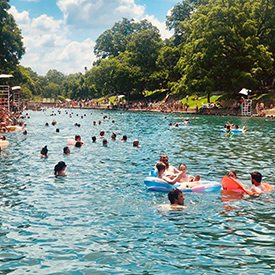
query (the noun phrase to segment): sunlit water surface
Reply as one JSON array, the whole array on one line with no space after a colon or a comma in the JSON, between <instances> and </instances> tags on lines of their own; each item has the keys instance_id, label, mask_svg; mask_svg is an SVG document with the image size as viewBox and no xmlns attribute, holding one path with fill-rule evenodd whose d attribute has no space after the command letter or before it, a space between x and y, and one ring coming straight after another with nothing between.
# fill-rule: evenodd
<instances>
[{"instance_id":1,"label":"sunlit water surface","mask_svg":"<svg viewBox=\"0 0 275 275\"><path fill-rule=\"evenodd\" d=\"M200 174L203 179L219 181L231 169L235 169L241 182L250 184L249 171L258 170L264 175L264 181L274 184L274 122L260 118L220 117L205 116L189 117L193 123L191 127L169 128L168 124L184 120L187 116L178 114L136 113L114 111L78 110L68 110L72 118L61 109L61 114L52 109L45 112L28 112L30 118L26 120L28 133L26 137L20 132L5 134L11 145L2 151L0 173L0 233L1 237L0 274L200 274L224 273L229 274L270 274L275 272L275 226L274 193L254 197L225 194L221 191L212 193L185 193L186 210L180 211L165 211L159 206L168 203L167 194L146 191L143 181L149 171L163 153L168 155L170 163L176 166L186 162L189 174ZM248 133L227 138L218 131L228 121L250 129ZM73 138L79 133L86 144L81 148L71 148L71 155L63 156L62 151L67 138ZM67 162L67 176L59 178L53 177L53 167L61 160ZM110 141L111 132L116 133L119 140L126 133L130 142ZM98 134L103 129L108 140L108 147L103 147ZM40 157L40 150L46 144L49 150L49 156L46 160ZM140 140L141 148L134 149L131 142L136 138ZM94 120L103 122L101 126L92 126ZM97 143L90 142L93 135L98 137ZM58 122L56 126L51 125L53 118ZM79 123L81 127L75 127L73 123ZM111 118L103 119L104 114ZM51 126L45 127L46 121ZM61 130L56 134L56 127Z\"/></svg>"}]
</instances>

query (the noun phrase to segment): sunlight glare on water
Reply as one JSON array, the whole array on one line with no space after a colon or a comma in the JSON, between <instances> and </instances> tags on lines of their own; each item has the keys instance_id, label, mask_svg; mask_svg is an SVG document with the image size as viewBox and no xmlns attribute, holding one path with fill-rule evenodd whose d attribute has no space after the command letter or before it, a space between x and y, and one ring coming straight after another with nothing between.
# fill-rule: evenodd
<instances>
[{"instance_id":1,"label":"sunlight glare on water","mask_svg":"<svg viewBox=\"0 0 275 275\"><path fill-rule=\"evenodd\" d=\"M30 118L26 119L28 135L24 136L20 131L5 134L10 143L9 147L3 149L0 159L0 210L1 260L0 274L7 274L204 274L218 273L235 274L272 274L275 268L275 228L274 193L253 197L221 191L209 193L184 193L186 209L182 211L166 211L159 206L168 203L167 193L147 192L143 180L162 154L168 155L170 163L177 167L181 163L186 163L190 174L200 174L202 179L219 182L228 170L235 170L241 183L250 184L249 171L258 170L264 175L263 181L274 184L274 121L258 118L201 116L189 117L193 124L189 127L170 128L167 124L182 121L188 116L179 114L139 113L91 110L65 110L49 109L44 112L27 111ZM250 130L245 134L236 134L229 139L218 132L228 120ZM78 133L86 144L81 148L70 147L72 153L64 157L63 152L67 137L73 139ZM53 168L60 160L67 163L66 177L54 178ZM108 147L103 147L98 133L103 129L108 142ZM40 151L47 144L49 158L40 158ZM134 139L139 139L141 147L136 149L131 146ZM119 142L125 133L128 137L128 143ZM117 134L117 141L111 141L112 132ZM94 121L102 121L102 125L92 126ZM91 138L94 134L97 138L97 143L92 143ZM54 118L57 122L56 127L50 124ZM51 126L45 127L46 122Z\"/></svg>"}]
</instances>

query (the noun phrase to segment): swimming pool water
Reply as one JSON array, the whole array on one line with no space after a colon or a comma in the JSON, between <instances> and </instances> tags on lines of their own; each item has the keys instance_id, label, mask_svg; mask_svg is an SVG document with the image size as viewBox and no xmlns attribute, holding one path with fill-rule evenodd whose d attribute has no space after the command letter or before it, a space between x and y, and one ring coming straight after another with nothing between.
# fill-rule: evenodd
<instances>
[{"instance_id":1,"label":"swimming pool water","mask_svg":"<svg viewBox=\"0 0 275 275\"><path fill-rule=\"evenodd\" d=\"M235 170L241 182L250 184L249 171L258 170L264 175L264 181L274 184L274 122L260 118L199 116L194 118L189 116L193 126L176 128L168 126L169 122L180 122L188 116L179 114L139 113L91 110L67 110L49 109L44 112L27 111L30 119L26 119L28 135L24 136L21 131L5 134L11 145L0 154L0 233L1 239L0 274L214 274L218 273L235 274L273 274L275 267L275 228L274 193L253 197L230 194L221 191L210 193L184 193L186 209L182 211L165 211L159 206L168 203L167 194L146 191L143 180L162 154L168 155L170 163L177 166L181 163L187 164L189 174L200 174L202 179L218 181L231 169ZM227 138L218 131L228 121L249 129L248 133ZM67 138L72 138L79 133L86 144L81 148L71 147L71 154L65 157L62 153ZM58 178L53 177L54 166L61 160L67 163L67 176ZM99 130L104 130L109 144L103 148L99 135ZM40 151L47 144L49 151L47 160L40 157ZM132 146L132 141L137 138L142 146L136 150ZM125 133L130 141L122 144L119 140ZM110 141L112 132L117 134L118 141ZM94 121L102 120L102 125L92 126ZM97 143L90 142L93 135L97 136ZM51 125L52 120L58 121L56 126ZM81 127L75 127L74 123L79 123ZM111 118L103 119L104 114ZM56 134L56 127L61 130ZM51 126L45 127L47 121Z\"/></svg>"}]
</instances>

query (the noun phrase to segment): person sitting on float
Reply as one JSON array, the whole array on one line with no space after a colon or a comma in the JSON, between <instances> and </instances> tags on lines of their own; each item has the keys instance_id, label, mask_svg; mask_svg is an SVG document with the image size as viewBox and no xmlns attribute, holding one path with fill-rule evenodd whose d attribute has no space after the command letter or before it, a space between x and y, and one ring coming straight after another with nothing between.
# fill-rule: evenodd
<instances>
[{"instance_id":1,"label":"person sitting on float","mask_svg":"<svg viewBox=\"0 0 275 275\"><path fill-rule=\"evenodd\" d=\"M166 167L165 166L165 171L164 173L167 177L167 175L170 176L175 175L173 174L178 174L179 172L179 170L173 166L169 164L168 158L169 157L165 155L161 155L160 158L159 162L160 162L164 163Z\"/></svg>"},{"instance_id":2,"label":"person sitting on float","mask_svg":"<svg viewBox=\"0 0 275 275\"><path fill-rule=\"evenodd\" d=\"M181 177L183 176L183 172L182 171L180 172L175 176L173 176L173 179L172 179L164 174L165 172L166 165L162 162L158 162L156 165L158 172L156 177L161 179L172 185L180 181Z\"/></svg>"},{"instance_id":3,"label":"person sitting on float","mask_svg":"<svg viewBox=\"0 0 275 275\"><path fill-rule=\"evenodd\" d=\"M183 172L183 176L180 181L181 182L190 182L199 181L200 179L200 175L196 175L195 177L191 175L186 175L187 169L187 168L186 164L183 164L183 163L179 165L179 169L178 170Z\"/></svg>"}]
</instances>

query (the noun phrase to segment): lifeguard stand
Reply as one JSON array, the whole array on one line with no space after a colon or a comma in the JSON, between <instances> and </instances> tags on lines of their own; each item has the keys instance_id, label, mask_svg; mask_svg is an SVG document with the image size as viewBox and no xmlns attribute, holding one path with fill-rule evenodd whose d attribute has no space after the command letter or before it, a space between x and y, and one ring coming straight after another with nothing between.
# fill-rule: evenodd
<instances>
[{"instance_id":1,"label":"lifeguard stand","mask_svg":"<svg viewBox=\"0 0 275 275\"><path fill-rule=\"evenodd\" d=\"M18 107L20 104L21 95L20 91L21 87L19 86L16 86L12 87L12 90L13 102L17 104Z\"/></svg>"},{"instance_id":2,"label":"lifeguard stand","mask_svg":"<svg viewBox=\"0 0 275 275\"><path fill-rule=\"evenodd\" d=\"M10 110L10 99L12 95L10 86L7 84L3 85L0 85L0 109L4 109L6 106L8 111ZM12 75L5 74L1 74L0 77L0 79L7 79L13 77Z\"/></svg>"},{"instance_id":3,"label":"lifeguard stand","mask_svg":"<svg viewBox=\"0 0 275 275\"><path fill-rule=\"evenodd\" d=\"M242 105L242 113L241 111L242 116L251 116L252 106L252 100L250 99L245 99Z\"/></svg>"},{"instance_id":4,"label":"lifeguard stand","mask_svg":"<svg viewBox=\"0 0 275 275\"><path fill-rule=\"evenodd\" d=\"M0 109L2 109L6 107L7 107L8 111L10 108L10 99L11 95L10 90L10 86L8 85L0 85Z\"/></svg>"}]
</instances>

